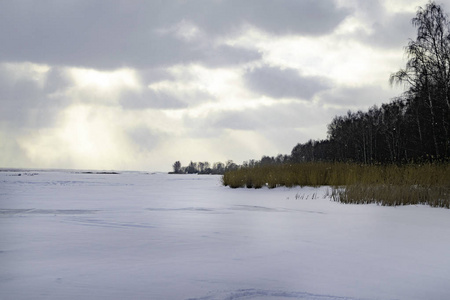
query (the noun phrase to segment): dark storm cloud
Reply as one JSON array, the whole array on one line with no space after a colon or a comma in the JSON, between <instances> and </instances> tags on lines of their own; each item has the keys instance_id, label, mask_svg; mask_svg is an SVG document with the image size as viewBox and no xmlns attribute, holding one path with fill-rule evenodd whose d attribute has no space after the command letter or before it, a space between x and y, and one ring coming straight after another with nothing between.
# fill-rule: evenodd
<instances>
[{"instance_id":1,"label":"dark storm cloud","mask_svg":"<svg viewBox=\"0 0 450 300\"><path fill-rule=\"evenodd\" d=\"M186 20L196 25L206 33L206 39L216 38L240 29L242 24L250 24L269 32L277 33L322 34L330 31L346 17L348 12L337 8L331 0L312 0L304 1L284 0L280 1L258 0L242 1L238 0L222 1L197 0L191 1L118 1L113 3L109 1L23 1L4 1L0 6L0 38L2 45L0 52L0 59L4 61L30 61L41 63L102 68L116 68L126 66L140 67L149 66L163 66L183 62L202 61L225 64L258 58L258 53L242 49L218 48L209 43L200 43L181 39L169 34L161 34L160 30Z\"/></svg>"},{"instance_id":2,"label":"dark storm cloud","mask_svg":"<svg viewBox=\"0 0 450 300\"><path fill-rule=\"evenodd\" d=\"M276 98L289 98L310 99L318 92L328 89L329 86L326 80L318 77L304 77L299 74L297 70L293 69L282 69L271 67L260 67L249 72L244 76L248 87L252 90L261 94Z\"/></svg>"}]
</instances>

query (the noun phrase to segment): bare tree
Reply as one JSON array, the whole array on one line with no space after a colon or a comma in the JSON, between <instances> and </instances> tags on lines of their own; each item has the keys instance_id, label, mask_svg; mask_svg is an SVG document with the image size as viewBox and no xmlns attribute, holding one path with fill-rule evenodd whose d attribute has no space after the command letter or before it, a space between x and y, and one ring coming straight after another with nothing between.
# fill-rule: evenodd
<instances>
[{"instance_id":1,"label":"bare tree","mask_svg":"<svg viewBox=\"0 0 450 300\"><path fill-rule=\"evenodd\" d=\"M409 87L407 92L410 106L416 108L418 131L420 135L425 132L431 135L434 148L434 154L438 157L444 157L449 154L450 107L450 25L448 17L439 5L432 1L427 4L425 8L420 7L417 12L416 17L412 19L412 23L417 29L417 40L411 40L405 49L408 59L406 67L391 75L390 80L391 84L396 83L402 83Z\"/></svg>"}]
</instances>

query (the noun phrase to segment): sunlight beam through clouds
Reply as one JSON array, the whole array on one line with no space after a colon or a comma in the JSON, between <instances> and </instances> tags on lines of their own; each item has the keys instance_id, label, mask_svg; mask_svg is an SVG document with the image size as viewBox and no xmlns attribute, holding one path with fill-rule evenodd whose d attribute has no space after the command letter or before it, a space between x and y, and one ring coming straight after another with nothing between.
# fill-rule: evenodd
<instances>
[{"instance_id":1,"label":"sunlight beam through clouds","mask_svg":"<svg viewBox=\"0 0 450 300\"><path fill-rule=\"evenodd\" d=\"M35 8L40 15L32 14L31 4L4 1L0 6L4 18L0 18L0 38L10 41L0 54L0 167L131 169L138 170L169 171L174 161L179 160L185 165L191 160L215 162L231 159L238 163L250 159L260 159L262 155L288 154L297 143L326 137L326 126L334 116L388 102L403 91L400 87L389 87L389 75L405 65L403 47L416 33L410 21L419 5L426 5L425 1L390 0L374 1L357 0L277 1L173 1L112 4L108 1L95 2L80 0L76 6L64 7L45 2ZM450 0L441 1L445 10L450 9Z\"/></svg>"}]
</instances>

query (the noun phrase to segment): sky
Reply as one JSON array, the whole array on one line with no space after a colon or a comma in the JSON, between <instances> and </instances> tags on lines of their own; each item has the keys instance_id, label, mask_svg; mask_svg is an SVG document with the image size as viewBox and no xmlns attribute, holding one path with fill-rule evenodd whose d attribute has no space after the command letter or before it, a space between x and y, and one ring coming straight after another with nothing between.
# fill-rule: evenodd
<instances>
[{"instance_id":1,"label":"sky","mask_svg":"<svg viewBox=\"0 0 450 300\"><path fill-rule=\"evenodd\" d=\"M296 144L327 137L327 126L335 116L389 102L403 92L404 86L389 86L389 75L406 65L404 49L410 39L416 39L416 29L410 24L419 6L425 6L428 1L402 0L143 0L72 0L60 1L4 0L0 5L0 167L164 171L169 171L177 159L185 166L191 161L225 162L230 159L239 164L248 159L259 159L264 155L289 154ZM450 11L450 0L437 1L446 11Z\"/></svg>"}]
</instances>

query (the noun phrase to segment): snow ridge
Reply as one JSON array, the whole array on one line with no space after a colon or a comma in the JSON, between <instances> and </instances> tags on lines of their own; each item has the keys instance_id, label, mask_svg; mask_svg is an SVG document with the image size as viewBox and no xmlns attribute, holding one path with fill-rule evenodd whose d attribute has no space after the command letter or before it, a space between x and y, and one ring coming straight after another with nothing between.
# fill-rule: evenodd
<instances>
[{"instance_id":1,"label":"snow ridge","mask_svg":"<svg viewBox=\"0 0 450 300\"><path fill-rule=\"evenodd\" d=\"M327 295L316 294L305 292L293 292L272 290L256 289L238 289L240 290L217 293L218 294L197 298L190 298L186 300L226 300L249 299L295 299L318 300L362 300L364 299L357 298Z\"/></svg>"}]
</instances>

